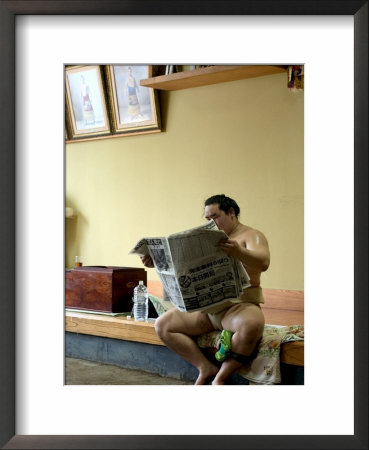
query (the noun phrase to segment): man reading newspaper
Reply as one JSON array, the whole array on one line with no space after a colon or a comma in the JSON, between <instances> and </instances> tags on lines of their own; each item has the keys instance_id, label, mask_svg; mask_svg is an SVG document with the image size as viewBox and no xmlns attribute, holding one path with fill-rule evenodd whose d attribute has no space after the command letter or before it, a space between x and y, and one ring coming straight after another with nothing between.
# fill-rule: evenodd
<instances>
[{"instance_id":1,"label":"man reading newspaper","mask_svg":"<svg viewBox=\"0 0 369 450\"><path fill-rule=\"evenodd\" d=\"M222 194L213 196L205 201L205 217L210 223L210 231L214 222L222 234L218 235L204 231L199 234L189 230L187 238L199 239L186 249L181 243L186 236L186 232L174 236L172 243L161 239L148 239L146 243L151 251L137 251L145 267L155 267L172 302L176 306L163 314L156 320L155 328L158 335L168 347L191 363L200 371L195 384L208 384L211 380L214 385L225 384L226 380L252 356L263 335L264 319L260 304L264 302L260 281L261 272L268 270L270 257L268 243L263 233L239 222L240 208L234 200ZM192 337L215 330L222 330L222 351L218 360L223 362L220 367L206 358ZM204 245L210 250L213 245L215 250L211 260L204 261ZM194 291L206 293L195 296ZM197 247L201 254L195 255ZM197 262L190 265L191 258Z\"/></svg>"}]
</instances>

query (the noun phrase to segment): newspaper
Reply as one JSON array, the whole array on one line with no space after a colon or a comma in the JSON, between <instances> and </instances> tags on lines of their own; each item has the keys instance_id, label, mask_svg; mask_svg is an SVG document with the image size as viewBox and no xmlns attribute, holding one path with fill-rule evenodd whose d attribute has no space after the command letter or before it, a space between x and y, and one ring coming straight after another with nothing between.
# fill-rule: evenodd
<instances>
[{"instance_id":1,"label":"newspaper","mask_svg":"<svg viewBox=\"0 0 369 450\"><path fill-rule=\"evenodd\" d=\"M238 298L244 289L250 286L250 279L244 267L238 259L229 256L217 246L219 240L229 238L224 231L219 230L213 219L202 226L171 235L167 237L147 238L141 239L129 253L143 256L149 254L153 261L156 270L166 292L172 304L180 310L188 312L206 309L213 306L218 305L230 299Z\"/></svg>"}]
</instances>

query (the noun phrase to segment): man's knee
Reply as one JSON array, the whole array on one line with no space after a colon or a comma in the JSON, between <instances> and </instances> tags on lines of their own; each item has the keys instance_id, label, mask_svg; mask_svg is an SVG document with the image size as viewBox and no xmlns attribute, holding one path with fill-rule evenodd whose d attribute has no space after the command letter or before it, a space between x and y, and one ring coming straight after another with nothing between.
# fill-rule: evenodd
<instances>
[{"instance_id":1,"label":"man's knee","mask_svg":"<svg viewBox=\"0 0 369 450\"><path fill-rule=\"evenodd\" d=\"M235 351L239 350L239 353L244 354L250 355L258 344L263 335L264 325L265 324L253 321L249 321L241 325L237 331L233 336L232 343L232 348L235 348Z\"/></svg>"},{"instance_id":2,"label":"man's knee","mask_svg":"<svg viewBox=\"0 0 369 450\"><path fill-rule=\"evenodd\" d=\"M171 330L172 325L174 316L177 312L175 309L170 309L158 317L155 321L155 330L159 338L161 338L161 339L167 335Z\"/></svg>"},{"instance_id":3,"label":"man's knee","mask_svg":"<svg viewBox=\"0 0 369 450\"><path fill-rule=\"evenodd\" d=\"M156 318L155 323L155 331L159 338L162 338L163 336L166 332L167 328L167 324L168 320L166 318L166 314L169 312L165 312L165 313Z\"/></svg>"}]
</instances>

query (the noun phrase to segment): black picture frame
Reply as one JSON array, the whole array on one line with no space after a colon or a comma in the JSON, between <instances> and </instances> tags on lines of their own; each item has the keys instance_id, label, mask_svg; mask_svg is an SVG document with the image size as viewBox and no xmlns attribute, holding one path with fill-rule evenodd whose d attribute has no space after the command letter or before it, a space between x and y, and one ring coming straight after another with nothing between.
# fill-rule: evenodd
<instances>
[{"instance_id":1,"label":"black picture frame","mask_svg":"<svg viewBox=\"0 0 369 450\"><path fill-rule=\"evenodd\" d=\"M0 191L2 210L0 241L1 254L0 289L1 294L0 311L0 399L0 446L7 449L95 448L124 449L244 449L368 449L368 441L368 238L368 12L368 0L237 0L230 2L215 0L192 0L172 2L163 0L148 3L144 0L88 0L60 1L56 0L0 1L0 95L2 107L0 111ZM15 291L16 287L15 268L15 69L15 16L21 14L43 14L92 15L96 14L201 15L348 15L354 16L355 66L354 113L355 117L354 144L355 181L354 248L354 307L355 328L354 371L354 435L324 435L254 436L248 435L204 436L136 436L130 435L98 436L89 435L57 436L15 435Z\"/></svg>"}]
</instances>

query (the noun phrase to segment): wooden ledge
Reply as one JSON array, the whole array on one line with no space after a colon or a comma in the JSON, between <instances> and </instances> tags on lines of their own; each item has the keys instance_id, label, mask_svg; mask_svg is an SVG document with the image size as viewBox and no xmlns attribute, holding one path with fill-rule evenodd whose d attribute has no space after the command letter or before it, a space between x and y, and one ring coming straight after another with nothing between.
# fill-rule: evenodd
<instances>
[{"instance_id":1,"label":"wooden ledge","mask_svg":"<svg viewBox=\"0 0 369 450\"><path fill-rule=\"evenodd\" d=\"M91 335L107 337L117 339L146 343L157 345L165 345L156 334L153 322L142 322L127 318L122 316L114 317L96 314L83 313L66 311L66 321L65 325L66 331Z\"/></svg>"},{"instance_id":2,"label":"wooden ledge","mask_svg":"<svg viewBox=\"0 0 369 450\"><path fill-rule=\"evenodd\" d=\"M140 85L142 86L171 91L210 85L220 83L233 81L269 75L282 73L286 72L286 66L268 65L213 65L208 67L187 71L175 73L168 75L162 75L141 80Z\"/></svg>"},{"instance_id":3,"label":"wooden ledge","mask_svg":"<svg viewBox=\"0 0 369 450\"><path fill-rule=\"evenodd\" d=\"M98 336L157 345L165 346L155 332L154 322L137 322L132 319L128 319L123 316L114 317L104 315L66 311L65 330L69 332ZM289 343L283 344L281 348L281 363L304 366L304 341L298 341Z\"/></svg>"}]
</instances>

